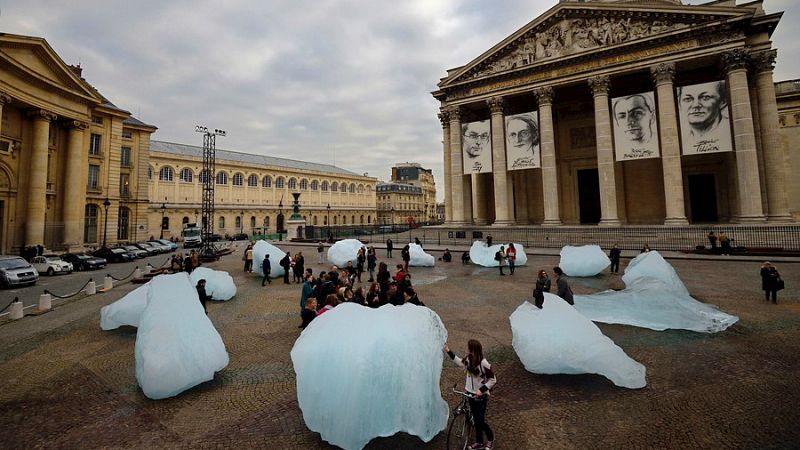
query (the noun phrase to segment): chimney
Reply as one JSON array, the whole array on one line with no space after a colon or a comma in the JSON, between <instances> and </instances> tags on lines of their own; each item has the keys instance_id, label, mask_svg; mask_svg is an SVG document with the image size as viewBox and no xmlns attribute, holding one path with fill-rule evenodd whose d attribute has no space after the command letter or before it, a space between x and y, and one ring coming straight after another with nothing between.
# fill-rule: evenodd
<instances>
[{"instance_id":1,"label":"chimney","mask_svg":"<svg viewBox=\"0 0 800 450\"><path fill-rule=\"evenodd\" d=\"M79 63L76 65L69 65L70 70L77 76L80 78L82 78L82 69Z\"/></svg>"}]
</instances>

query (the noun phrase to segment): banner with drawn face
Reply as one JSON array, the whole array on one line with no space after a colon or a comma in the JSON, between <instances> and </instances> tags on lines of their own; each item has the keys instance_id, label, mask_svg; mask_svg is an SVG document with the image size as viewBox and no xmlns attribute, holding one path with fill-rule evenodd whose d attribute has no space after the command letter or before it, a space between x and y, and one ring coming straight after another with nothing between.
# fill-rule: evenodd
<instances>
[{"instance_id":1,"label":"banner with drawn face","mask_svg":"<svg viewBox=\"0 0 800 450\"><path fill-rule=\"evenodd\" d=\"M729 114L727 88L724 80L682 87L677 87L677 101L680 119L682 144L682 154L687 155L733 151L733 146Z\"/></svg>"},{"instance_id":2,"label":"banner with drawn face","mask_svg":"<svg viewBox=\"0 0 800 450\"><path fill-rule=\"evenodd\" d=\"M538 118L538 112L528 112L505 117L505 134L506 152L507 170L518 170L541 167L540 158L540 142Z\"/></svg>"},{"instance_id":3,"label":"banner with drawn face","mask_svg":"<svg viewBox=\"0 0 800 450\"><path fill-rule=\"evenodd\" d=\"M492 150L491 145L490 120L462 123L462 140L463 170L464 174L488 173L492 172Z\"/></svg>"},{"instance_id":4,"label":"banner with drawn face","mask_svg":"<svg viewBox=\"0 0 800 450\"><path fill-rule=\"evenodd\" d=\"M616 161L624 161L660 157L656 105L653 92L647 92L619 97L612 99L612 111Z\"/></svg>"}]
</instances>

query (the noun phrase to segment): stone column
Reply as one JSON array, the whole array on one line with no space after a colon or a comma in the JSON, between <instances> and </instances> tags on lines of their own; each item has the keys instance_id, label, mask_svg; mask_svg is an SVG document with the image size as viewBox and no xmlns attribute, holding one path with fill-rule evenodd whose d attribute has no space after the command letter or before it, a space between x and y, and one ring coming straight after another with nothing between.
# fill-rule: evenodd
<instances>
[{"instance_id":1,"label":"stone column","mask_svg":"<svg viewBox=\"0 0 800 450\"><path fill-rule=\"evenodd\" d=\"M0 136L2 133L2 114L4 105L9 104L11 101L11 97L8 95L0 91Z\"/></svg>"},{"instance_id":2,"label":"stone column","mask_svg":"<svg viewBox=\"0 0 800 450\"><path fill-rule=\"evenodd\" d=\"M445 203L445 213L446 221L448 222L452 221L452 178L451 173L452 169L451 162L450 135L450 124L449 113L444 109L438 114L443 130L443 144L444 166L444 175ZM434 197L434 209L436 203Z\"/></svg>"},{"instance_id":3,"label":"stone column","mask_svg":"<svg viewBox=\"0 0 800 450\"><path fill-rule=\"evenodd\" d=\"M449 193L452 198L451 202L452 216L448 218L448 222L453 225L461 225L465 224L464 198L464 183L462 153L461 118L460 108L456 107L452 107L447 111L449 116L451 169L451 189Z\"/></svg>"},{"instance_id":4,"label":"stone column","mask_svg":"<svg viewBox=\"0 0 800 450\"><path fill-rule=\"evenodd\" d=\"M618 215L617 208L616 187L612 133L608 93L610 88L610 76L598 76L588 80L589 85L592 90L594 98L598 172L600 188L601 208L601 217L600 226L617 226L621 225Z\"/></svg>"},{"instance_id":5,"label":"stone column","mask_svg":"<svg viewBox=\"0 0 800 450\"><path fill-rule=\"evenodd\" d=\"M513 205L513 196L508 194L509 190L505 149L505 140L503 106L504 104L502 97L495 97L486 101L491 111L491 127L492 155L494 190L495 216L495 221L492 225L503 226L513 224L514 221L513 214L509 205Z\"/></svg>"},{"instance_id":6,"label":"stone column","mask_svg":"<svg viewBox=\"0 0 800 450\"><path fill-rule=\"evenodd\" d=\"M764 181L767 189L768 221L773 222L792 222L792 217L789 212L787 192L788 188L786 183L787 157L781 138L776 96L773 78L773 72L777 51L772 50L756 53L753 58L758 102L758 114L760 118L762 151L764 156L765 168L765 174Z\"/></svg>"},{"instance_id":7,"label":"stone column","mask_svg":"<svg viewBox=\"0 0 800 450\"><path fill-rule=\"evenodd\" d=\"M559 191L554 136L554 128L552 110L554 91L553 87L543 87L534 91L539 105L539 122L543 193L544 220L542 225L561 225L559 206Z\"/></svg>"},{"instance_id":8,"label":"stone column","mask_svg":"<svg viewBox=\"0 0 800 450\"><path fill-rule=\"evenodd\" d=\"M471 174L472 192L471 202L473 214L473 223L476 225L484 225L488 224L488 204L486 192L487 190L488 174Z\"/></svg>"},{"instance_id":9,"label":"stone column","mask_svg":"<svg viewBox=\"0 0 800 450\"><path fill-rule=\"evenodd\" d=\"M87 158L84 153L84 131L88 126L87 122L73 121L68 124L69 131L66 166L64 184L63 215L65 228L64 235L64 243L68 249L79 247L83 244L83 218L85 207L87 174L85 170Z\"/></svg>"},{"instance_id":10,"label":"stone column","mask_svg":"<svg viewBox=\"0 0 800 450\"><path fill-rule=\"evenodd\" d=\"M722 62L726 75L730 96L730 110L733 121L733 126L737 172L738 197L740 206L739 217L739 222L764 222L765 218L763 213L758 166L758 162L747 76L747 66L749 62L749 54L741 48L722 54Z\"/></svg>"},{"instance_id":11,"label":"stone column","mask_svg":"<svg viewBox=\"0 0 800 450\"><path fill-rule=\"evenodd\" d=\"M685 211L681 158L681 154L673 80L675 75L675 65L671 63L663 63L651 68L651 75L656 86L659 131L666 212L665 225L679 225L688 224Z\"/></svg>"},{"instance_id":12,"label":"stone column","mask_svg":"<svg viewBox=\"0 0 800 450\"><path fill-rule=\"evenodd\" d=\"M34 126L30 165L28 176L28 201L25 228L26 232L25 239L26 246L44 245L44 239L46 208L46 194L50 122L57 119L56 115L42 110L29 112L29 117L34 121Z\"/></svg>"}]
</instances>

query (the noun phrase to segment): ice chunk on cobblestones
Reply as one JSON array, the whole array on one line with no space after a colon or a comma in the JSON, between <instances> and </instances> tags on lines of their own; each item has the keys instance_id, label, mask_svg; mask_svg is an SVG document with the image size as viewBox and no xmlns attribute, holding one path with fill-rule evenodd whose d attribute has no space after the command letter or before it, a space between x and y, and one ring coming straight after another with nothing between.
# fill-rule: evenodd
<instances>
[{"instance_id":1,"label":"ice chunk on cobblestones","mask_svg":"<svg viewBox=\"0 0 800 450\"><path fill-rule=\"evenodd\" d=\"M258 240L253 247L253 271L263 278L263 261L266 254L269 253L271 265L270 270L270 278L278 278L283 276L285 271L279 263L285 256L287 252L263 240Z\"/></svg>"},{"instance_id":2,"label":"ice chunk on cobblestones","mask_svg":"<svg viewBox=\"0 0 800 450\"><path fill-rule=\"evenodd\" d=\"M221 301L225 301L229 300L235 296L237 289L232 278L228 272L223 271L219 271L204 267L199 267L194 269L190 275L191 281L195 286L200 279L206 279L206 293L214 300Z\"/></svg>"},{"instance_id":3,"label":"ice chunk on cobblestones","mask_svg":"<svg viewBox=\"0 0 800 450\"><path fill-rule=\"evenodd\" d=\"M582 246L566 246L561 249L559 266L567 275L577 277L589 277L597 275L610 265L610 260L608 257L598 245L586 245Z\"/></svg>"},{"instance_id":4,"label":"ice chunk on cobblestones","mask_svg":"<svg viewBox=\"0 0 800 450\"><path fill-rule=\"evenodd\" d=\"M120 299L112 303L101 308L101 314L100 325L102 330L112 330L124 325L139 327L140 318L147 304L147 292L149 288L150 281L130 292Z\"/></svg>"},{"instance_id":5,"label":"ice chunk on cobblestones","mask_svg":"<svg viewBox=\"0 0 800 450\"><path fill-rule=\"evenodd\" d=\"M135 347L135 360L136 378L145 395L152 399L160 399L174 396L196 385L213 379L214 373L226 367L229 361L223 341L204 311L199 301L195 287L186 273L156 276L149 284L147 305L141 317Z\"/></svg>"},{"instance_id":6,"label":"ice chunk on cobblestones","mask_svg":"<svg viewBox=\"0 0 800 450\"><path fill-rule=\"evenodd\" d=\"M409 249L410 257L409 266L416 266L433 267L435 263L435 259L431 254L425 253L422 247L414 243L409 243Z\"/></svg>"},{"instance_id":7,"label":"ice chunk on cobblestones","mask_svg":"<svg viewBox=\"0 0 800 450\"><path fill-rule=\"evenodd\" d=\"M575 308L582 314L591 320L599 322L631 325L661 331L668 329L683 329L692 331L712 333L725 330L738 321L738 317L726 313L712 306L693 299L672 266L655 251L641 254L632 261L625 270L624 280L626 284L626 289L619 291L610 290L590 295L574 295Z\"/></svg>"},{"instance_id":8,"label":"ice chunk on cobblestones","mask_svg":"<svg viewBox=\"0 0 800 450\"><path fill-rule=\"evenodd\" d=\"M475 264L487 267L498 267L499 263L494 258L497 251L499 251L501 246L507 251L509 244L496 244L488 247L484 241L474 241L469 251L470 260ZM515 266L522 266L527 264L527 257L522 244L514 243L514 246L517 253L516 255Z\"/></svg>"},{"instance_id":9,"label":"ice chunk on cobblestones","mask_svg":"<svg viewBox=\"0 0 800 450\"><path fill-rule=\"evenodd\" d=\"M442 399L439 385L443 359L442 347L446 341L447 333L438 315L428 308L408 304L401 306L386 305L378 309L366 308L356 304L344 303L314 320L300 335L291 352L296 378L298 402L308 428L321 434L322 439L348 450L363 448L372 438L392 435L401 431L417 436L427 443L447 426L448 404Z\"/></svg>"},{"instance_id":10,"label":"ice chunk on cobblestones","mask_svg":"<svg viewBox=\"0 0 800 450\"><path fill-rule=\"evenodd\" d=\"M330 263L341 267L346 266L347 262L351 261L355 266L357 262L357 254L359 249L365 245L362 242L356 239L344 239L333 244L328 250L327 256Z\"/></svg>"},{"instance_id":11,"label":"ice chunk on cobblestones","mask_svg":"<svg viewBox=\"0 0 800 450\"><path fill-rule=\"evenodd\" d=\"M596 325L579 313L570 305L556 295L546 293L542 310L526 301L519 306L510 317L512 332L512 346L526 369L531 372L541 374L579 374L590 373L602 375L618 386L633 389L643 388L646 384L645 367L631 358L609 338L604 335Z\"/></svg>"}]
</instances>

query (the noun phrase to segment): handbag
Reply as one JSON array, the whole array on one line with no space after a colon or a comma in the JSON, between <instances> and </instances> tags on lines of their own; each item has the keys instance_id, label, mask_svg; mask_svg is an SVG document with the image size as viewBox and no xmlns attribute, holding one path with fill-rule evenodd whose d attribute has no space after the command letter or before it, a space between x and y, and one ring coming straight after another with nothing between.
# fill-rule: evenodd
<instances>
[{"instance_id":1,"label":"handbag","mask_svg":"<svg viewBox=\"0 0 800 450\"><path fill-rule=\"evenodd\" d=\"M785 288L785 284L783 279L779 278L778 279L776 285L776 291L782 290Z\"/></svg>"}]
</instances>

